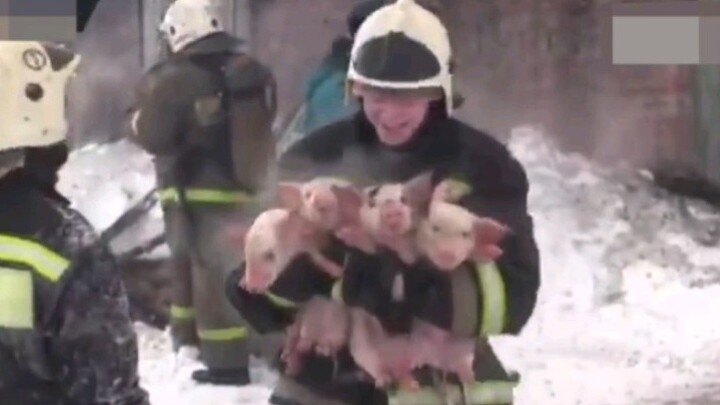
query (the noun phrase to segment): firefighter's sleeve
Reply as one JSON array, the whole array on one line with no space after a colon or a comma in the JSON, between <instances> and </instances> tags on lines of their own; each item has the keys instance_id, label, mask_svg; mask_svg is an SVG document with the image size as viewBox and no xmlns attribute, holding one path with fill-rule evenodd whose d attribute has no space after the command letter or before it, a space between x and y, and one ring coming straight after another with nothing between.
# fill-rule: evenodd
<instances>
[{"instance_id":1,"label":"firefighter's sleeve","mask_svg":"<svg viewBox=\"0 0 720 405\"><path fill-rule=\"evenodd\" d=\"M239 286L245 270L244 265L239 269L232 272L226 279L226 294L230 302L247 322L259 333L264 334L283 330L293 322L297 309L305 302L316 295L329 296L333 285L333 279L316 268L307 256L300 256L287 267L268 291L263 294L256 294L248 292Z\"/></svg>"},{"instance_id":2,"label":"firefighter's sleeve","mask_svg":"<svg viewBox=\"0 0 720 405\"><path fill-rule=\"evenodd\" d=\"M149 405L147 394L139 385L138 366L138 340L130 318L127 297L117 268L109 252L105 248L92 250L88 249L75 259L66 290L57 303L56 309L60 315L55 336L51 343L52 361L57 367L59 385L65 388L65 402L77 405Z\"/></svg>"},{"instance_id":3,"label":"firefighter's sleeve","mask_svg":"<svg viewBox=\"0 0 720 405\"><path fill-rule=\"evenodd\" d=\"M173 77L172 72L159 68L148 72L143 78L137 89L136 107L131 117L132 140L147 152L154 155L173 155L181 145L182 127L186 125L189 109L185 101L186 97L179 92L183 91L180 79Z\"/></svg>"},{"instance_id":4,"label":"firefighter's sleeve","mask_svg":"<svg viewBox=\"0 0 720 405\"><path fill-rule=\"evenodd\" d=\"M468 319L462 314L477 313L476 323L479 335L516 334L522 329L534 310L540 281L539 254L534 237L533 220L528 211L527 200L529 185L525 171L517 160L508 154L506 164L495 166L499 169L491 172L499 179L493 187L487 187L488 182L481 180L479 176L487 176L486 167L468 174L469 192L459 203L477 215L494 218L510 227L511 233L501 242L500 246L504 253L496 262L474 266L472 280L476 283L479 294L476 301L453 298L454 314L453 319ZM452 295L457 295L466 283L456 280ZM464 309L465 304L472 306Z\"/></svg>"}]
</instances>

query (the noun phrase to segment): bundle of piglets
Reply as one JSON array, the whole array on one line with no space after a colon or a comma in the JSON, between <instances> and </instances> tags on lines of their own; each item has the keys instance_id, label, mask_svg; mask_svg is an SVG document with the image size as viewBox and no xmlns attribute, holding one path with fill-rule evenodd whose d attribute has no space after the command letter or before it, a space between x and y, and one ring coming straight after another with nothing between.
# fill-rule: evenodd
<instances>
[{"instance_id":1,"label":"bundle of piglets","mask_svg":"<svg viewBox=\"0 0 720 405\"><path fill-rule=\"evenodd\" d=\"M372 254L382 247L394 251L405 264L410 265L424 258L440 271L452 272L466 261L482 262L496 260L502 253L498 245L508 232L507 227L489 218L481 218L455 203L462 195L463 190L450 181L444 181L433 188L431 173L424 173L404 183L375 185L361 191L348 182L330 178L317 178L306 183L280 183L278 195L281 208L270 209L259 215L247 231L235 235L244 248L246 267L240 286L253 293L265 293L293 259L300 254L308 254L320 270L338 278L342 276L343 268L323 256L321 252L333 235L353 248ZM309 301L299 313L294 324L290 327L283 355L289 373L298 370L302 354L313 351L330 357L347 344L357 364L381 387L397 382L408 388L418 386L412 378L412 370L427 365L442 371L454 373L465 382L475 380L472 366L475 350L475 339L457 337L442 329L415 318L410 335L389 335L376 318L360 308L350 308L328 299L318 297ZM402 300L402 284L392 294Z\"/></svg>"}]
</instances>

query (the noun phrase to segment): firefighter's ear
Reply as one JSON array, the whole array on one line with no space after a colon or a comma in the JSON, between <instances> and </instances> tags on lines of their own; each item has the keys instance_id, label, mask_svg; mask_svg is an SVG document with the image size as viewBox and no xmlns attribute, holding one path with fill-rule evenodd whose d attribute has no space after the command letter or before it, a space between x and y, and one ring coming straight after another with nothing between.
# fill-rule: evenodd
<instances>
[{"instance_id":1,"label":"firefighter's ear","mask_svg":"<svg viewBox=\"0 0 720 405\"><path fill-rule=\"evenodd\" d=\"M294 211L301 209L303 203L302 188L303 184L296 182L280 182L278 188L277 202L280 206L286 209Z\"/></svg>"}]
</instances>

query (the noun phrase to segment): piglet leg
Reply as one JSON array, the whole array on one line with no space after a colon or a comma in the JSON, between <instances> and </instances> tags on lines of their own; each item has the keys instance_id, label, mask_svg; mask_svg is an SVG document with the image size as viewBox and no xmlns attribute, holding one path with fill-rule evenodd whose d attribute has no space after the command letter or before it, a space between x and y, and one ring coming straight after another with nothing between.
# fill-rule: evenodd
<instances>
[{"instance_id":1,"label":"piglet leg","mask_svg":"<svg viewBox=\"0 0 720 405\"><path fill-rule=\"evenodd\" d=\"M394 381L398 383L399 387L406 390L415 390L419 388L419 384L412 374L413 355L408 336L397 336L387 337L378 343L386 365Z\"/></svg>"},{"instance_id":2,"label":"piglet leg","mask_svg":"<svg viewBox=\"0 0 720 405\"><path fill-rule=\"evenodd\" d=\"M371 235L359 225L354 225L350 226L347 226L340 229L336 232L336 236L347 245L358 249L367 254L372 254L376 253L376 248L375 243Z\"/></svg>"},{"instance_id":3,"label":"piglet leg","mask_svg":"<svg viewBox=\"0 0 720 405\"><path fill-rule=\"evenodd\" d=\"M287 329L285 342L281 354L281 359L285 364L285 372L289 375L295 375L300 371L302 364L302 358L304 354L298 347L300 338L300 324L296 321Z\"/></svg>"},{"instance_id":4,"label":"piglet leg","mask_svg":"<svg viewBox=\"0 0 720 405\"><path fill-rule=\"evenodd\" d=\"M308 251L308 253L313 263L317 265L319 269L328 274L334 278L341 278L343 274L343 268L326 257L318 249L312 249Z\"/></svg>"},{"instance_id":5,"label":"piglet leg","mask_svg":"<svg viewBox=\"0 0 720 405\"><path fill-rule=\"evenodd\" d=\"M461 381L468 383L476 381L473 366L476 346L475 339L469 338L449 337L439 349L441 361L438 368L446 372L456 374Z\"/></svg>"},{"instance_id":6,"label":"piglet leg","mask_svg":"<svg viewBox=\"0 0 720 405\"><path fill-rule=\"evenodd\" d=\"M384 334L382 330L382 326L379 321L361 309L357 308L351 308L351 325L350 342L349 346L351 354L357 365L369 375L378 387L385 387L391 383L391 376L389 371L386 367L383 357L383 351L380 346L382 342Z\"/></svg>"},{"instance_id":7,"label":"piglet leg","mask_svg":"<svg viewBox=\"0 0 720 405\"><path fill-rule=\"evenodd\" d=\"M341 348L347 344L350 320L348 312L344 305L321 297L314 297L308 301L296 317L295 321L288 331L282 357L288 368L295 370L300 358L306 353L315 350L319 355L332 356Z\"/></svg>"},{"instance_id":8,"label":"piglet leg","mask_svg":"<svg viewBox=\"0 0 720 405\"><path fill-rule=\"evenodd\" d=\"M447 331L423 321L416 320L411 335L412 349L417 355L413 367L420 367L426 365L447 373L455 373L463 382L471 382L475 380L473 365L476 347L474 338L466 338L453 336Z\"/></svg>"}]
</instances>

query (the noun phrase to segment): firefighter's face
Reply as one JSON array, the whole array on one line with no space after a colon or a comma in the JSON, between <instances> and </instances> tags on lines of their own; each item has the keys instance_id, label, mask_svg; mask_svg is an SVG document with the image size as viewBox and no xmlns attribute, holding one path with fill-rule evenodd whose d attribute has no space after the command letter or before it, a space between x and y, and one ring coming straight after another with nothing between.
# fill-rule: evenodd
<instances>
[{"instance_id":1,"label":"firefighter's face","mask_svg":"<svg viewBox=\"0 0 720 405\"><path fill-rule=\"evenodd\" d=\"M426 95L382 92L370 89L362 89L363 107L365 114L374 127L380 141L391 146L400 145L410 140L415 134L423 122L427 113L432 99Z\"/></svg>"}]
</instances>

